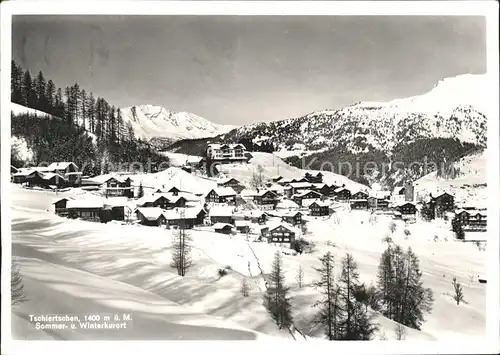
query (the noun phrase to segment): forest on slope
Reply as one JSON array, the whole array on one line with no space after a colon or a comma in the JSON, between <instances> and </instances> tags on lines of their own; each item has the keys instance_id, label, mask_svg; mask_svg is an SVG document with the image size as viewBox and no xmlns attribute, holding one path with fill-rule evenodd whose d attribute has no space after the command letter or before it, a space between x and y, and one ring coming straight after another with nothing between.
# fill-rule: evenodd
<instances>
[{"instance_id":1,"label":"forest on slope","mask_svg":"<svg viewBox=\"0 0 500 355\"><path fill-rule=\"evenodd\" d=\"M79 167L86 166L85 174L98 174L113 170L128 170L132 163L139 163L144 167L150 162L154 166L161 162L163 167L168 164L168 159L160 155L146 142L135 138L132 126L124 124L120 109L108 103L104 98L94 96L93 92L88 92L77 83L65 88L57 87L51 79L47 80L41 71L33 78L30 72L12 61L11 82L11 102L36 110L41 113L11 113L11 134L26 141L28 147L33 153L31 161L23 161L16 152L16 147L13 147L11 154L12 164L17 167L28 164L37 165L43 162L64 161L74 161Z\"/></svg>"}]
</instances>

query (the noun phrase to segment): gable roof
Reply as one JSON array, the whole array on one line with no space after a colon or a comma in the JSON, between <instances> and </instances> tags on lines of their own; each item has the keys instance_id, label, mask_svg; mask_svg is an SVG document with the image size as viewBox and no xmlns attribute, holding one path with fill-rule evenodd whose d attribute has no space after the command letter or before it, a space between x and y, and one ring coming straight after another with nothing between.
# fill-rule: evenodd
<instances>
[{"instance_id":1,"label":"gable roof","mask_svg":"<svg viewBox=\"0 0 500 355\"><path fill-rule=\"evenodd\" d=\"M301 231L297 228L286 222L272 222L266 225L268 226L270 232L276 229L281 226L296 234L299 234L300 232Z\"/></svg>"},{"instance_id":2,"label":"gable roof","mask_svg":"<svg viewBox=\"0 0 500 355\"><path fill-rule=\"evenodd\" d=\"M70 199L67 203L67 208L101 208L104 206L103 199L94 197L92 198Z\"/></svg>"},{"instance_id":3,"label":"gable roof","mask_svg":"<svg viewBox=\"0 0 500 355\"><path fill-rule=\"evenodd\" d=\"M199 207L190 207L188 208L176 208L169 210L167 210L163 211L163 214L167 220L191 219L196 219L201 212L204 211L203 208Z\"/></svg>"},{"instance_id":4,"label":"gable roof","mask_svg":"<svg viewBox=\"0 0 500 355\"><path fill-rule=\"evenodd\" d=\"M129 204L127 197L110 197L104 200L104 205L110 206L113 207L121 207L125 206Z\"/></svg>"},{"instance_id":5,"label":"gable roof","mask_svg":"<svg viewBox=\"0 0 500 355\"><path fill-rule=\"evenodd\" d=\"M211 193L213 191L219 196L235 196L236 194L236 192L230 187L217 187L219 188L214 188L210 190L210 191L207 195Z\"/></svg>"},{"instance_id":6,"label":"gable roof","mask_svg":"<svg viewBox=\"0 0 500 355\"><path fill-rule=\"evenodd\" d=\"M218 229L224 229L229 227L229 228L233 229L234 227L234 226L230 224L224 223L219 222L219 223L214 224L213 227L213 228L217 230Z\"/></svg>"},{"instance_id":7,"label":"gable roof","mask_svg":"<svg viewBox=\"0 0 500 355\"><path fill-rule=\"evenodd\" d=\"M293 197L299 197L299 198L311 193L318 195L320 198L321 194L321 193L311 190L306 190L299 192L293 195Z\"/></svg>"},{"instance_id":8,"label":"gable roof","mask_svg":"<svg viewBox=\"0 0 500 355\"><path fill-rule=\"evenodd\" d=\"M233 180L237 183L239 184L240 182L236 179L232 177L227 177L229 178L224 178L218 179L215 181L219 184L225 184Z\"/></svg>"},{"instance_id":9,"label":"gable roof","mask_svg":"<svg viewBox=\"0 0 500 355\"><path fill-rule=\"evenodd\" d=\"M54 173L44 173L42 176L43 179L45 180L49 180L55 177L64 181L66 181L66 179L62 176L58 174Z\"/></svg>"},{"instance_id":10,"label":"gable roof","mask_svg":"<svg viewBox=\"0 0 500 355\"><path fill-rule=\"evenodd\" d=\"M78 171L78 167L75 163L71 162L53 162L47 167L50 168L52 170L65 170L71 165L73 165Z\"/></svg>"},{"instance_id":11,"label":"gable roof","mask_svg":"<svg viewBox=\"0 0 500 355\"><path fill-rule=\"evenodd\" d=\"M311 206L316 205L319 207L329 207L329 204L326 203L322 201L315 201L308 205L310 206L307 207L311 208Z\"/></svg>"},{"instance_id":12,"label":"gable roof","mask_svg":"<svg viewBox=\"0 0 500 355\"><path fill-rule=\"evenodd\" d=\"M301 215L303 214L299 211L288 211L281 213L281 216L284 217L292 217L292 218L299 214Z\"/></svg>"},{"instance_id":13,"label":"gable roof","mask_svg":"<svg viewBox=\"0 0 500 355\"><path fill-rule=\"evenodd\" d=\"M309 188L313 186L315 186L314 185L308 182L292 182L287 185L293 186L291 187L296 188Z\"/></svg>"},{"instance_id":14,"label":"gable roof","mask_svg":"<svg viewBox=\"0 0 500 355\"><path fill-rule=\"evenodd\" d=\"M140 207L135 210L135 212L139 212L145 219L150 220L156 220L162 216L165 211L165 210L162 209L158 207Z\"/></svg>"}]
</instances>

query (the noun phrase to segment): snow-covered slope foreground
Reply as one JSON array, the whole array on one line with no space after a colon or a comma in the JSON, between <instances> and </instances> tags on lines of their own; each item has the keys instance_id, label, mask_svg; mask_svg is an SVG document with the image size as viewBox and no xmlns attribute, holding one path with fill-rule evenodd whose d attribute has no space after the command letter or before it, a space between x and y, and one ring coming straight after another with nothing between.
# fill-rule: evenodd
<instances>
[{"instance_id":1,"label":"snow-covered slope foreground","mask_svg":"<svg viewBox=\"0 0 500 355\"><path fill-rule=\"evenodd\" d=\"M457 138L461 141L485 146L487 116L497 108L488 93L487 76L467 74L441 80L428 92L417 96L385 102L362 102L337 110L329 110L313 112L303 117L267 123L258 123L241 127L223 137L230 140L249 138L256 142L264 140L271 141L278 150L313 150L338 147L346 149L354 153L365 152L375 149L388 153L399 144L411 142L420 138Z\"/></svg>"},{"instance_id":2,"label":"snow-covered slope foreground","mask_svg":"<svg viewBox=\"0 0 500 355\"><path fill-rule=\"evenodd\" d=\"M54 299L33 293L25 305L49 302L57 303L68 296L78 305L86 298L93 298L96 302L111 308L116 307L128 308L131 315L149 313L152 318L174 323L190 316L171 317L175 305L162 303L167 300L185 307L193 314L202 313L265 334L290 338L290 334L277 329L262 304L264 285L262 274L270 272L274 252L279 249L266 243L254 242L252 236L248 242L243 234L231 236L214 233L209 227L191 230L193 266L184 277L179 277L171 265L172 230L133 225L104 224L64 219L45 211L53 200L36 195L37 205L33 205L35 191L13 187L13 256L33 258L64 267L48 266L39 262L26 259L22 272L29 282L45 282L54 293L48 293ZM404 247L410 245L419 257L424 286L432 288L436 300L431 314L427 316L421 331L408 329L407 340L476 340L484 337L486 313L485 305L486 285L477 283L477 274L485 274L485 253L472 244L453 241L449 226L420 222L407 227L411 234L405 239L403 225L399 224L391 238ZM312 254L283 255L286 280L291 289L294 318L297 328L313 336L323 337L323 331L312 324L315 308L310 306L321 296L311 285L318 277L315 267L320 267L318 257L330 250L336 255L336 273L340 271L340 259L349 251L358 263L361 282L375 283L378 263L386 245L382 240L388 233L389 218L380 216L371 224L368 213L338 210L337 219L310 219L306 238L316 243L316 250ZM120 303L112 289L121 287L110 281L108 288L92 278L67 270L68 267L133 286L131 289L120 288ZM466 302L457 306L450 295L453 291L452 280L454 276L462 283ZM379 315L380 332L389 340L394 339L394 323ZM295 279L299 265L304 268L304 288L298 288ZM250 288L249 297L242 297L240 290L243 278L247 278ZM228 275L220 277L218 273L218 268L228 268ZM158 307L146 308L140 300L147 300ZM69 272L71 276L72 285L67 285ZM39 210L30 211L26 208L43 207ZM137 288L148 292L143 294Z\"/></svg>"},{"instance_id":3,"label":"snow-covered slope foreground","mask_svg":"<svg viewBox=\"0 0 500 355\"><path fill-rule=\"evenodd\" d=\"M127 284L47 261L48 258L39 255L35 257L17 257L16 261L20 267L26 294L30 296L30 300L14 308L14 315L12 323L13 337L17 340L43 340L47 337L57 340L208 340L251 340L259 338L257 333L218 319L179 305L157 295ZM66 314L79 317L80 321L84 323L84 316L90 313L99 315L130 314L131 320L109 321L114 324L124 324L124 328L116 329L84 329L76 322L77 329L52 329L44 331L34 329L36 322L30 322L30 315L62 315ZM36 251L28 247L20 247L19 254L36 255Z\"/></svg>"},{"instance_id":4,"label":"snow-covered slope foreground","mask_svg":"<svg viewBox=\"0 0 500 355\"><path fill-rule=\"evenodd\" d=\"M414 182L415 191L415 195L417 199L431 192L445 191L455 196L455 201L458 206L483 207L487 207L488 194L487 189L487 166L488 162L487 155L487 150L465 157L454 165L459 174L453 179L448 179L436 176L436 172L433 172L419 179Z\"/></svg>"},{"instance_id":5,"label":"snow-covered slope foreground","mask_svg":"<svg viewBox=\"0 0 500 355\"><path fill-rule=\"evenodd\" d=\"M162 106L146 105L139 105L122 109L122 115L125 125L131 124L136 137L148 141L154 138L167 139L170 143L180 139L191 138L196 138L216 136L227 132L236 127L227 125L218 125L192 113L184 112L177 112L167 109Z\"/></svg>"}]
</instances>

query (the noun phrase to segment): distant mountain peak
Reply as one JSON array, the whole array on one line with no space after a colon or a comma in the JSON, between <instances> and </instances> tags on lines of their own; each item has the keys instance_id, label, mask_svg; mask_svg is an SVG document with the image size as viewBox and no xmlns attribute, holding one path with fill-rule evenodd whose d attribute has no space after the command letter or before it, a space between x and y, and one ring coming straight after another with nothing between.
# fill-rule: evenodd
<instances>
[{"instance_id":1,"label":"distant mountain peak","mask_svg":"<svg viewBox=\"0 0 500 355\"><path fill-rule=\"evenodd\" d=\"M156 105L147 104L143 105L136 105L122 109L122 115L125 123L130 122L137 138L149 141L153 139L165 140L171 143L181 139L190 139L215 136L225 133L236 127L228 125L219 125L195 114L183 111L177 111L165 108L163 105Z\"/></svg>"}]
</instances>

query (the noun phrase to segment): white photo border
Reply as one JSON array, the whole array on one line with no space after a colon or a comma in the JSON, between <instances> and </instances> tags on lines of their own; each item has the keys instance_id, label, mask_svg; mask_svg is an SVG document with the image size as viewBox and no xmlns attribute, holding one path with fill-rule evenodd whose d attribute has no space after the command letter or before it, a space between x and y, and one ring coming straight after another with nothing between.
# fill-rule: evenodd
<instances>
[{"instance_id":1,"label":"white photo border","mask_svg":"<svg viewBox=\"0 0 500 355\"><path fill-rule=\"evenodd\" d=\"M2 295L10 294L9 284L11 264L10 206L11 200L9 184L10 178L10 81L12 38L11 20L14 15L187 15L371 15L457 16L476 15L487 17L487 74L490 79L490 85L484 92L490 96L495 115L488 118L488 189L490 189L488 207L490 216L500 216L499 200L499 126L498 105L499 91L498 2L494 1L342 1L338 2L308 1L291 2L285 1L85 1L43 1L10 1L1 4L1 152L1 209L2 261ZM304 341L266 340L244 343L236 341L213 342L201 341L191 342L179 341L135 342L13 341L7 330L11 328L10 297L2 297L2 346L5 353L24 354L39 352L60 353L111 353L115 352L136 354L148 351L176 353L222 352L249 353L268 351L270 345L279 345L282 352L300 353L312 350L311 345ZM383 353L387 354L464 353L486 354L498 352L500 336L499 323L499 218L490 218L488 222L489 237L487 251L488 256L487 265L488 278L486 303L487 311L487 332L483 342L461 341L404 341L336 342L314 341L314 351L330 351L362 354Z\"/></svg>"}]
</instances>

